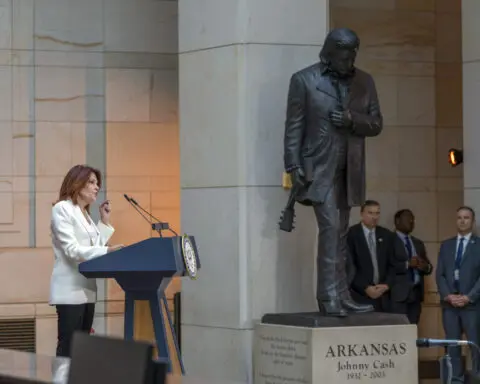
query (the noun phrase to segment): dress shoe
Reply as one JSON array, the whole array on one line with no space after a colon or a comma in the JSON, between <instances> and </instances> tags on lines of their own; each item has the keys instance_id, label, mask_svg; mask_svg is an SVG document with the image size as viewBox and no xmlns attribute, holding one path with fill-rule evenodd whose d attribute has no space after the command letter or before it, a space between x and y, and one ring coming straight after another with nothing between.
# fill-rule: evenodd
<instances>
[{"instance_id":1,"label":"dress shoe","mask_svg":"<svg viewBox=\"0 0 480 384\"><path fill-rule=\"evenodd\" d=\"M342 307L342 304L340 300L320 301L319 299L318 304L319 306L320 314L324 316L337 317L344 317L348 316L348 314L346 310Z\"/></svg>"},{"instance_id":2,"label":"dress shoe","mask_svg":"<svg viewBox=\"0 0 480 384\"><path fill-rule=\"evenodd\" d=\"M363 304L355 302L354 300L350 298L346 298L341 301L341 304L343 308L349 312L354 313L363 313L372 312L374 311L374 307L372 305L368 304Z\"/></svg>"}]
</instances>

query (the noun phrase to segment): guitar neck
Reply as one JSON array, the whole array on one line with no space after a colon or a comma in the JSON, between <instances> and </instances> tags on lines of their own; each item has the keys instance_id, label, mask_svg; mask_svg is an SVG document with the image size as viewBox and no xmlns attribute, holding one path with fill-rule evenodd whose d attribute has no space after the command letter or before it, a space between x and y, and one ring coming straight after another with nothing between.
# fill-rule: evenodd
<instances>
[{"instance_id":1,"label":"guitar neck","mask_svg":"<svg viewBox=\"0 0 480 384\"><path fill-rule=\"evenodd\" d=\"M296 201L295 199L297 192L298 187L293 187L290 192L289 196L285 209L292 210L294 206Z\"/></svg>"}]
</instances>

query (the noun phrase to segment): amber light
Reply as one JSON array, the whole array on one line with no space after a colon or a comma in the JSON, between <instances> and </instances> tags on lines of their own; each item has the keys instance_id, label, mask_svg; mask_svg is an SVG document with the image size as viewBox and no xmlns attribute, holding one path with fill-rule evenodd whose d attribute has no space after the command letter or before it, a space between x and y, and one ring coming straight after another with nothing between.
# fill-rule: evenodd
<instances>
[{"instance_id":1,"label":"amber light","mask_svg":"<svg viewBox=\"0 0 480 384\"><path fill-rule=\"evenodd\" d=\"M463 151L461 150L452 148L452 149L449 150L449 163L454 167L462 163L463 163Z\"/></svg>"}]
</instances>

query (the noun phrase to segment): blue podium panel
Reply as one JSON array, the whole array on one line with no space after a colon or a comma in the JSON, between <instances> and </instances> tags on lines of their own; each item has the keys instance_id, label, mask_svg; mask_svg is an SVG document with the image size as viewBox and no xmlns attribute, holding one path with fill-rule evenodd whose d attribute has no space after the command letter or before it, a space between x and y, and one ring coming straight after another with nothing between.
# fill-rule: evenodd
<instances>
[{"instance_id":1,"label":"blue podium panel","mask_svg":"<svg viewBox=\"0 0 480 384\"><path fill-rule=\"evenodd\" d=\"M159 360L169 360L169 370L171 370L171 361L166 334L166 326L162 313L162 305L166 313L170 328L173 331L173 323L170 316L164 292L172 277L186 275L188 269L185 260L192 257L192 253L184 254L185 239L187 239L189 246L193 248L193 253L197 269L201 268L194 237L185 235L172 237L150 238L131 245L92 260L84 262L79 265L79 272L87 278L114 278L125 292L124 338L128 340L133 339L134 321L134 309L136 300L149 300L158 352ZM182 361L179 352L179 347L174 332L172 333L183 374L184 372Z\"/></svg>"}]
</instances>

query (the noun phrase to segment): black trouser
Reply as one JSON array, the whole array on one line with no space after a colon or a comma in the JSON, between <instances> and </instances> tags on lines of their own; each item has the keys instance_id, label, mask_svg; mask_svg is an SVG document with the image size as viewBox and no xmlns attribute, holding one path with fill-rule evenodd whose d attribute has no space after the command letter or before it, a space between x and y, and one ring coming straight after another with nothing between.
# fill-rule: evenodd
<instances>
[{"instance_id":1,"label":"black trouser","mask_svg":"<svg viewBox=\"0 0 480 384\"><path fill-rule=\"evenodd\" d=\"M412 287L407 300L403 302L392 302L392 313L405 314L411 324L418 324L420 319L422 308L422 295L421 286L417 285Z\"/></svg>"},{"instance_id":2,"label":"black trouser","mask_svg":"<svg viewBox=\"0 0 480 384\"><path fill-rule=\"evenodd\" d=\"M339 163L339 168L336 172L334 183L325 198L325 201L321 204L314 204L313 208L317 220L318 230L317 273L317 299L321 301L340 300L348 293L348 287L346 266L347 258L347 237L350 214L350 210L347 199L347 175L345 161ZM340 156L345 157L344 153Z\"/></svg>"},{"instance_id":3,"label":"black trouser","mask_svg":"<svg viewBox=\"0 0 480 384\"><path fill-rule=\"evenodd\" d=\"M480 342L480 311L476 308L455 308L447 307L442 309L443 326L447 340L448 339L458 340L462 338L462 334L465 333L466 339L475 343L478 345ZM464 381L463 376L464 372L461 360L461 347L450 347L448 350L451 358L453 373L453 378L452 383L463 383ZM472 347L472 371L478 374L479 370L479 363L480 355L476 349Z\"/></svg>"},{"instance_id":4,"label":"black trouser","mask_svg":"<svg viewBox=\"0 0 480 384\"><path fill-rule=\"evenodd\" d=\"M95 307L95 303L87 303L89 304L69 305L56 305L56 308L58 319L57 325L58 329L58 339L56 352L56 356L70 357L71 348L71 344L74 332L81 331L89 333L92 327L94 317Z\"/></svg>"}]
</instances>

